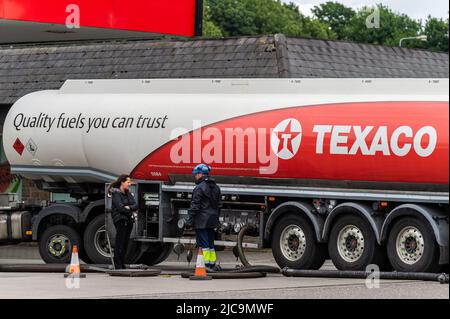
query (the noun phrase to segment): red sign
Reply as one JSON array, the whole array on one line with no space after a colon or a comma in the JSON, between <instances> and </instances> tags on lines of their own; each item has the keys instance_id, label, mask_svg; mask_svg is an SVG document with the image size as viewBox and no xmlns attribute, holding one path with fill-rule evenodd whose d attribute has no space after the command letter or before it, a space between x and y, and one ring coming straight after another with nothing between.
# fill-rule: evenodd
<instances>
[{"instance_id":1,"label":"red sign","mask_svg":"<svg viewBox=\"0 0 450 319\"><path fill-rule=\"evenodd\" d=\"M17 138L13 145L13 147L17 152L20 155L22 155L25 148L25 147L22 142L21 142L19 138Z\"/></svg>"},{"instance_id":2,"label":"red sign","mask_svg":"<svg viewBox=\"0 0 450 319\"><path fill-rule=\"evenodd\" d=\"M79 21L80 27L89 27L124 30L187 36L201 35L202 7L203 0L113 0L9 0L0 0L0 19L4 19L66 25Z\"/></svg>"}]
</instances>

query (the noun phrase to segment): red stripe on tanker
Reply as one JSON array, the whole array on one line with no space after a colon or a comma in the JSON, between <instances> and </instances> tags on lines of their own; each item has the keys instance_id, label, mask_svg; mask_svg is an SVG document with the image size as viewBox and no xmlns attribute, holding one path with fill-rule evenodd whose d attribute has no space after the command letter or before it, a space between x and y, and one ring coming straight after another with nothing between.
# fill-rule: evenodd
<instances>
[{"instance_id":1,"label":"red stripe on tanker","mask_svg":"<svg viewBox=\"0 0 450 319\"><path fill-rule=\"evenodd\" d=\"M261 112L224 120L215 124L195 129L164 145L150 154L132 172L134 178L153 180L167 180L169 174L189 174L193 165L204 161L214 167L213 173L217 175L230 175L271 178L345 180L362 181L448 184L448 127L449 107L447 102L362 102L295 107Z\"/></svg>"}]
</instances>

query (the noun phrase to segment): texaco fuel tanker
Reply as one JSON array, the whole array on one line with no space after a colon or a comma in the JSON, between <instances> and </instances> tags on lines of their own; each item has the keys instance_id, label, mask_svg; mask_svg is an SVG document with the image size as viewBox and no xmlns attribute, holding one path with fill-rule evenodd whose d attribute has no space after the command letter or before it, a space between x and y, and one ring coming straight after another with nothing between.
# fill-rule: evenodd
<instances>
[{"instance_id":1,"label":"texaco fuel tanker","mask_svg":"<svg viewBox=\"0 0 450 319\"><path fill-rule=\"evenodd\" d=\"M226 236L238 232L244 226L251 226L253 236L259 237L257 247L271 246L278 264L298 268L319 268L328 254L339 269L362 269L369 264L390 265L401 271L435 271L448 261L449 92L447 79L292 79L224 80L203 79L197 80L89 80L67 81L60 90L35 92L20 99L11 109L4 124L3 145L13 172L32 180L43 190L68 193L81 200L76 204L50 205L42 208L30 229L32 239L41 241L41 254L47 262L66 262L68 257L54 240L64 226L67 246L83 242L87 261L105 262L108 254L101 237L104 186L120 173L130 173L136 182L136 192L140 205L141 220L136 225L135 252L129 254L133 261L159 262L165 258L173 243L192 243L183 223L192 189L191 168L199 163L207 163L224 191L222 225L218 232L218 245L236 245ZM149 211L155 215L149 223Z\"/></svg>"}]
</instances>

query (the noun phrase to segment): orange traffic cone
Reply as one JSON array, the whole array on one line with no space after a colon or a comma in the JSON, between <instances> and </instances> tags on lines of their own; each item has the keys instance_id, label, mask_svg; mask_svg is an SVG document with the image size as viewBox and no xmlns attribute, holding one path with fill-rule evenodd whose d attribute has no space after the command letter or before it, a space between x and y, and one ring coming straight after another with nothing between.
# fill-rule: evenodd
<instances>
[{"instance_id":1,"label":"orange traffic cone","mask_svg":"<svg viewBox=\"0 0 450 319\"><path fill-rule=\"evenodd\" d=\"M189 277L190 280L210 280L213 278L212 277L207 275L206 270L203 254L202 248L200 247L199 246L196 267L194 275Z\"/></svg>"},{"instance_id":2,"label":"orange traffic cone","mask_svg":"<svg viewBox=\"0 0 450 319\"><path fill-rule=\"evenodd\" d=\"M76 277L79 278L85 278L86 276L85 274L81 274L81 270L78 253L78 249L76 245L74 245L72 250L71 261L68 272L63 276L66 278L70 276Z\"/></svg>"}]
</instances>

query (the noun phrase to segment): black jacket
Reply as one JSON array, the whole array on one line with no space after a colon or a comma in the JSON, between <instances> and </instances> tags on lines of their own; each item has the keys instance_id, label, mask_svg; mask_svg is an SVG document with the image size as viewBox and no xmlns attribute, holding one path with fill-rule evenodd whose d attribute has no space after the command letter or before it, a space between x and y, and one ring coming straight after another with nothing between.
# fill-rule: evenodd
<instances>
[{"instance_id":1,"label":"black jacket","mask_svg":"<svg viewBox=\"0 0 450 319\"><path fill-rule=\"evenodd\" d=\"M194 229L209 229L218 227L220 225L219 218L221 202L221 192L219 187L215 182L213 178L206 176L199 180L193 192L192 197L191 206L189 212L189 217L192 221L192 225Z\"/></svg>"},{"instance_id":2,"label":"black jacket","mask_svg":"<svg viewBox=\"0 0 450 319\"><path fill-rule=\"evenodd\" d=\"M121 189L113 188L110 190L112 198L112 204L111 213L114 224L115 223L123 219L123 220L132 221L132 212L137 210L138 207L133 195L129 190L124 193L119 190ZM130 209L124 207L129 205Z\"/></svg>"}]
</instances>

